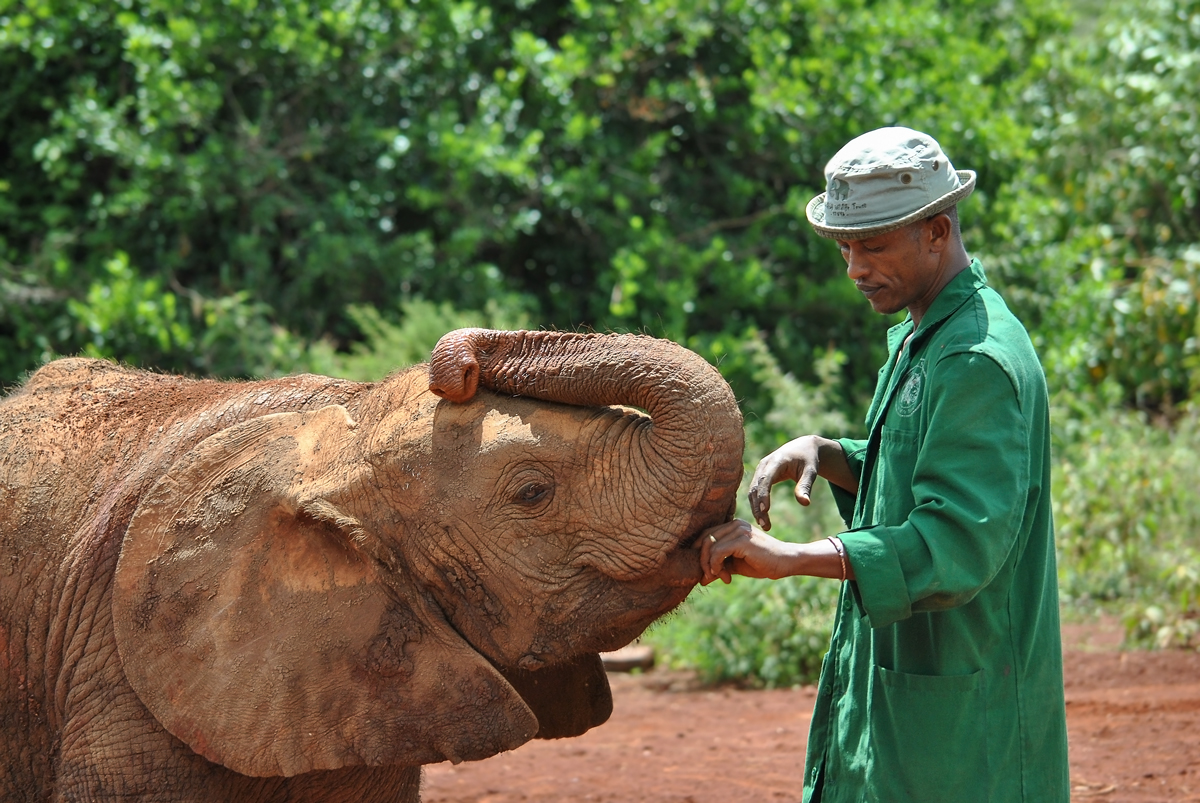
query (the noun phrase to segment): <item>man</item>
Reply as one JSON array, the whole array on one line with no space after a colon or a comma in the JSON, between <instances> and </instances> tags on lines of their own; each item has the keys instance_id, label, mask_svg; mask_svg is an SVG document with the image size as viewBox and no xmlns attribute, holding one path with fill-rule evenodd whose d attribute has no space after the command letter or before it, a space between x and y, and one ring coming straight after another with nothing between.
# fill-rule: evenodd
<instances>
[{"instance_id":1,"label":"man","mask_svg":"<svg viewBox=\"0 0 1200 803\"><path fill-rule=\"evenodd\" d=\"M844 579L831 641L822 669L807 753L803 800L812 803L881 802L1069 801L1069 785L1055 558L1050 502L1049 421L1045 378L1028 336L963 247L955 205L972 192L975 173L955 170L934 139L907 128L885 128L855 138L826 166L827 192L810 201L806 214L818 234L837 240L850 278L878 313L908 312L907 320L888 331L889 354L867 415L867 438L834 440L811 434L788 443L759 462L749 491L751 510L762 530L740 520L710 530L700 542L706 584L734 574L769 579L801 574ZM797 501L806 506L816 476L827 478L849 530L839 537L808 544L785 543L768 536L771 486L793 479Z\"/></svg>"}]
</instances>

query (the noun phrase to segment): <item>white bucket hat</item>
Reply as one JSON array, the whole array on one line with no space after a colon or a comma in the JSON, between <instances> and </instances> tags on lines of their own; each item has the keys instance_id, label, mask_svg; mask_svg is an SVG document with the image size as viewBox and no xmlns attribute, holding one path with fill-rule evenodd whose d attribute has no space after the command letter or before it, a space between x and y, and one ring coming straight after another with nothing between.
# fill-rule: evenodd
<instances>
[{"instance_id":1,"label":"white bucket hat","mask_svg":"<svg viewBox=\"0 0 1200 803\"><path fill-rule=\"evenodd\" d=\"M829 161L825 169L827 191L812 199L806 207L806 217L820 236L842 240L863 239L892 231L929 217L965 199L974 189L977 174L970 170L956 171L935 140L926 134L904 127L889 127L871 131L850 141Z\"/></svg>"}]
</instances>

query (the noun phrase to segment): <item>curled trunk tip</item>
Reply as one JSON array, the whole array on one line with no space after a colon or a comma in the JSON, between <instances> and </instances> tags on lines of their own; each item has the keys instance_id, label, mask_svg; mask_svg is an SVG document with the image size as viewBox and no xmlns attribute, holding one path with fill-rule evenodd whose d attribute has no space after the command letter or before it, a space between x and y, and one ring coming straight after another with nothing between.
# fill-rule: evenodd
<instances>
[{"instance_id":1,"label":"curled trunk tip","mask_svg":"<svg viewBox=\"0 0 1200 803\"><path fill-rule=\"evenodd\" d=\"M434 394L455 403L469 402L476 394L479 383L480 367L477 357L478 341L488 331L480 329L461 329L447 333L439 340L432 353L429 368L429 390Z\"/></svg>"}]
</instances>

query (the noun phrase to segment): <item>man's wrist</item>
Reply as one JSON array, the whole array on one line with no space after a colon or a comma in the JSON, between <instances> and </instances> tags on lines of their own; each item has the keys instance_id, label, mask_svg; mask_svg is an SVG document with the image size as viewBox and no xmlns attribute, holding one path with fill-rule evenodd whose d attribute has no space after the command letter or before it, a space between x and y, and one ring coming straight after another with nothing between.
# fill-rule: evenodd
<instances>
[{"instance_id":1,"label":"man's wrist","mask_svg":"<svg viewBox=\"0 0 1200 803\"><path fill-rule=\"evenodd\" d=\"M857 493L858 479L851 470L844 449L839 441L819 436L813 436L816 441L818 452L818 475L850 493Z\"/></svg>"},{"instance_id":2,"label":"man's wrist","mask_svg":"<svg viewBox=\"0 0 1200 803\"><path fill-rule=\"evenodd\" d=\"M782 574L772 580L787 576L807 576L820 577L838 580L853 579L853 573L844 547L838 538L838 544L841 548L841 554L829 538L807 543L789 543L786 557L782 562Z\"/></svg>"},{"instance_id":3,"label":"man's wrist","mask_svg":"<svg viewBox=\"0 0 1200 803\"><path fill-rule=\"evenodd\" d=\"M839 557L841 564L841 574L840 581L845 582L848 577L848 567L845 549L841 539L835 536L831 536L826 539L832 544Z\"/></svg>"}]
</instances>

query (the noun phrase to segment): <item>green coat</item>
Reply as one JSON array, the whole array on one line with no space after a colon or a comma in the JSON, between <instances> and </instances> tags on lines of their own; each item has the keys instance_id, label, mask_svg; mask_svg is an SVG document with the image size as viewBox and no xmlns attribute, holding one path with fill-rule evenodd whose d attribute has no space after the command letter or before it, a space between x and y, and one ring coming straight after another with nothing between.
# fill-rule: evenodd
<instances>
[{"instance_id":1,"label":"green coat","mask_svg":"<svg viewBox=\"0 0 1200 803\"><path fill-rule=\"evenodd\" d=\"M977 260L942 289L906 348L903 341L914 330L911 318L888 331L889 354L867 416L868 440L841 440L850 466L860 479L857 496L834 487L835 498L851 529L841 537L857 580L843 585L829 652L824 660L808 748L803 800L815 803L1053 802L1070 800L1056 568L1051 511L1048 399L1044 375L1026 331L989 286Z\"/></svg>"}]
</instances>

